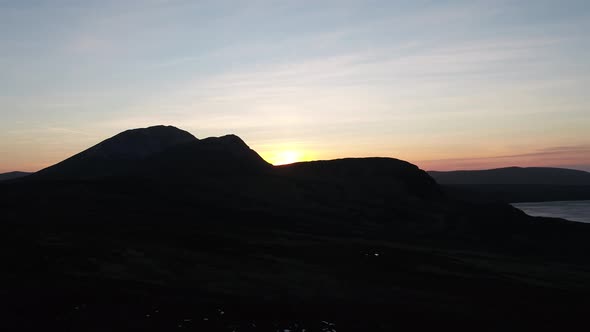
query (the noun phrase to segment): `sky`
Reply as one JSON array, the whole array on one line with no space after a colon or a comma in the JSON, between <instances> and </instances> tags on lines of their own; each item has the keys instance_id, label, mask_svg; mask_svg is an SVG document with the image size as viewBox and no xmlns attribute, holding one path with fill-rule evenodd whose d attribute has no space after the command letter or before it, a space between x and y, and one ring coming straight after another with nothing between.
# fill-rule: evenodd
<instances>
[{"instance_id":1,"label":"sky","mask_svg":"<svg viewBox=\"0 0 590 332\"><path fill-rule=\"evenodd\" d=\"M554 166L590 170L590 2L561 0L483 1L348 1L266 1L102 0L98 1L48 0L0 0L0 171L39 171L126 129L165 124L185 129L199 138L235 133L271 163L351 157L383 156L407 160L426 170L479 169L509 166Z\"/></svg>"}]
</instances>

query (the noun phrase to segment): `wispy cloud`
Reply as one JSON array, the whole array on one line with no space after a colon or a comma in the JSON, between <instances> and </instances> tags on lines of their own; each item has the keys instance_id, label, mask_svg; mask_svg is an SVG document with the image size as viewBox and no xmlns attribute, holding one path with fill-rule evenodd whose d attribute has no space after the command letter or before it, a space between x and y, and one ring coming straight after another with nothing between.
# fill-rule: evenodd
<instances>
[{"instance_id":1,"label":"wispy cloud","mask_svg":"<svg viewBox=\"0 0 590 332\"><path fill-rule=\"evenodd\" d=\"M511 38L475 43L465 42L450 46L422 49L414 48L412 44L377 48L370 51L296 60L284 63L255 65L247 69L202 77L187 81L170 90L161 92L133 107L142 113L153 109L155 114L168 110L190 117L241 116L246 118L261 114L263 122L269 110L276 114L283 110L291 114L314 115L323 114L325 118L333 121L335 116L353 116L359 112L381 116L396 110L405 112L414 111L419 108L432 107L431 111L445 111L435 104L442 99L449 99L459 94L463 98L469 98L474 89L480 88L479 93L490 93L483 88L498 82L493 76L524 74L530 70L539 52L560 42L554 39L524 40ZM446 111L454 112L458 111L447 107Z\"/></svg>"},{"instance_id":2,"label":"wispy cloud","mask_svg":"<svg viewBox=\"0 0 590 332\"><path fill-rule=\"evenodd\" d=\"M128 128L163 123L186 128L200 137L235 132L253 144L270 149L273 141L289 142L330 155L390 155L415 160L458 158L468 155L503 157L487 158L485 162L506 163L533 158L565 158L567 153L524 156L523 150L535 153L544 146L583 145L590 126L587 110L590 106L585 88L590 82L590 48L585 44L590 12L577 3L486 1L465 2L349 1L188 1L180 0L122 1L109 0L100 2L38 1L35 6L24 3L0 3L0 41L3 52L0 61L0 127L5 143L23 138L16 133L7 136L8 129L44 127L41 136L47 142L64 142L73 150L97 137L105 137ZM72 140L77 131L92 134L94 138ZM474 158L469 165L485 165ZM36 146L55 146L38 141ZM586 162L572 157L571 163ZM0 142L0 151L9 144Z\"/></svg>"}]
</instances>

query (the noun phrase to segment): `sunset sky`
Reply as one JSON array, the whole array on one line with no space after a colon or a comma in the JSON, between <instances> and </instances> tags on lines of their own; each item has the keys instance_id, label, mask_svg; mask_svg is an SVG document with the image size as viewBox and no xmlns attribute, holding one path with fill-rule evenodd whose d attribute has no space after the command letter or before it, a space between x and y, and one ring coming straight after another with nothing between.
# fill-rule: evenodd
<instances>
[{"instance_id":1,"label":"sunset sky","mask_svg":"<svg viewBox=\"0 0 590 332\"><path fill-rule=\"evenodd\" d=\"M345 157L386 156L407 160L427 170L476 169L509 166L558 166L590 170L590 1L497 1L346 1L218 1L148 0L128 1L0 0L0 172L18 170L35 171L64 159L126 129L165 124L185 129L200 138L234 133L272 163Z\"/></svg>"}]
</instances>

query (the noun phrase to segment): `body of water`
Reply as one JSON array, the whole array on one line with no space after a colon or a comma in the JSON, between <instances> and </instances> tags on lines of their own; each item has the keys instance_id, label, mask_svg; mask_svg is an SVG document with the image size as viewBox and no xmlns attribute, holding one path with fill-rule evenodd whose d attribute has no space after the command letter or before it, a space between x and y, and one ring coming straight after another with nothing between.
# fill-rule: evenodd
<instances>
[{"instance_id":1,"label":"body of water","mask_svg":"<svg viewBox=\"0 0 590 332\"><path fill-rule=\"evenodd\" d=\"M512 205L517 208L532 216L537 216L561 218L569 220L590 223L590 200L584 201L559 201L545 202L523 203L513 203Z\"/></svg>"}]
</instances>

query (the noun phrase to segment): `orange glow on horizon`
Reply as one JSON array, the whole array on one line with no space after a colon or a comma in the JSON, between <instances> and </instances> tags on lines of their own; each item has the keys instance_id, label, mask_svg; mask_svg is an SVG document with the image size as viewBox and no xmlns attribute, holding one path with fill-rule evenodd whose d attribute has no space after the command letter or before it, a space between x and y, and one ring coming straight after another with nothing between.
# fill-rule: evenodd
<instances>
[{"instance_id":1,"label":"orange glow on horizon","mask_svg":"<svg viewBox=\"0 0 590 332\"><path fill-rule=\"evenodd\" d=\"M519 155L497 156L473 158L455 158L432 160L417 160L411 161L424 170L452 171L453 170L470 170L498 168L515 166L522 167L555 167L579 169L589 171L590 167L587 155L590 150L582 148L571 151L558 151L560 150L532 153L527 153Z\"/></svg>"},{"instance_id":2,"label":"orange glow on horizon","mask_svg":"<svg viewBox=\"0 0 590 332\"><path fill-rule=\"evenodd\" d=\"M303 161L303 155L301 152L293 150L284 150L272 153L271 153L264 158L266 160L270 163L274 165L283 165L290 164L298 162Z\"/></svg>"},{"instance_id":3,"label":"orange glow on horizon","mask_svg":"<svg viewBox=\"0 0 590 332\"><path fill-rule=\"evenodd\" d=\"M265 160L271 164L276 166L290 164L300 162L315 160L315 154L306 151L298 147L281 146L276 148L273 147L268 150L260 152L261 157Z\"/></svg>"}]
</instances>

